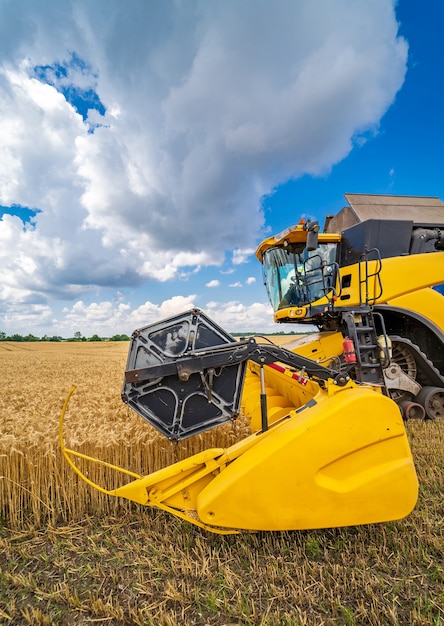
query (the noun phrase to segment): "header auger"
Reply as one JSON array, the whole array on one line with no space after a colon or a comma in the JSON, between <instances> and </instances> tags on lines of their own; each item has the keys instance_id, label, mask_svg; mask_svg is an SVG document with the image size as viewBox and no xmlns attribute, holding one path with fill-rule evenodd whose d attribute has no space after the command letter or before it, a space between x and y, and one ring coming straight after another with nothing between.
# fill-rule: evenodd
<instances>
[{"instance_id":1,"label":"header auger","mask_svg":"<svg viewBox=\"0 0 444 626\"><path fill-rule=\"evenodd\" d=\"M135 331L131 339L121 399L171 441L179 441L236 419L240 413L249 419L250 434L229 448L211 448L143 477L115 467L135 480L113 491L99 490L167 511L215 533L269 530L292 530L354 525L401 519L410 513L417 501L417 479L403 420L444 417L444 298L434 287L444 284L444 204L435 198L403 198L388 196L347 195L350 206L327 220L322 234L316 222L303 222L261 243L257 251L276 322L314 324L319 330L292 340L283 346L259 343L253 338L237 341L197 308ZM81 454L65 448L61 431L67 402L62 413L60 432L62 451L73 468L92 485L72 460Z\"/></svg>"}]
</instances>

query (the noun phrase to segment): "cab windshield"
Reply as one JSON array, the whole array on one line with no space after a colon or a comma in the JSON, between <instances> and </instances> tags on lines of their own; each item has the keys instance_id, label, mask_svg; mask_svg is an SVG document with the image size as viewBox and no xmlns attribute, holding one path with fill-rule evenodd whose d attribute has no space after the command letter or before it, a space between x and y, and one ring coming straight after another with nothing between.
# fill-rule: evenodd
<instances>
[{"instance_id":1,"label":"cab windshield","mask_svg":"<svg viewBox=\"0 0 444 626\"><path fill-rule=\"evenodd\" d=\"M327 295L334 287L336 275L336 243L320 244L314 251L307 251L305 244L293 244L277 246L269 249L263 255L263 265L264 281L266 285L270 301L275 311L290 306L305 306L314 302Z\"/></svg>"}]
</instances>

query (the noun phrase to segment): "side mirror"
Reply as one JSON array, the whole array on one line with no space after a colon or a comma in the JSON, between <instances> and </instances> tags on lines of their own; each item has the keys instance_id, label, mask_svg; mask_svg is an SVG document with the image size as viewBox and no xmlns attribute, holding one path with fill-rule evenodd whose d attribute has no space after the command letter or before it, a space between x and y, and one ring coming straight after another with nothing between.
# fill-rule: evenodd
<instances>
[{"instance_id":1,"label":"side mirror","mask_svg":"<svg viewBox=\"0 0 444 626\"><path fill-rule=\"evenodd\" d=\"M305 228L308 232L307 237L306 247L307 251L313 251L317 249L318 245L318 234L320 227L318 222L309 220L306 224Z\"/></svg>"}]
</instances>

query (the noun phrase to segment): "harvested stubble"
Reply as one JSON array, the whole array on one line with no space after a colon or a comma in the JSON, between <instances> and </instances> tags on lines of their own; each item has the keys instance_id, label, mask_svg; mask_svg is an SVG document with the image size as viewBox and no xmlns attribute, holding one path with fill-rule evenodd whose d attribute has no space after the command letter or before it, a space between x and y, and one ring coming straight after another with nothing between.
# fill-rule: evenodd
<instances>
[{"instance_id":1,"label":"harvested stubble","mask_svg":"<svg viewBox=\"0 0 444 626\"><path fill-rule=\"evenodd\" d=\"M1 398L0 403L0 511L10 527L82 520L86 514L110 514L129 509L131 505L100 493L82 482L64 460L60 451L58 437L58 421L65 397L73 383L77 388L69 404L64 435L67 447L142 475L149 473L208 447L231 445L247 427L241 420L176 444L171 443L121 402L120 394L128 349L128 343L0 343ZM91 480L107 488L113 488L124 482L124 475L109 470L100 465L78 461L79 466Z\"/></svg>"}]
</instances>

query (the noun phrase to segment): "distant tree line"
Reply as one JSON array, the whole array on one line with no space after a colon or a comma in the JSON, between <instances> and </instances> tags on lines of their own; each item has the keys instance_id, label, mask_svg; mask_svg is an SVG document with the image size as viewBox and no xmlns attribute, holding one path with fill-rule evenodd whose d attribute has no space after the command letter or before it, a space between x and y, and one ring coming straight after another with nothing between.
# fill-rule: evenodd
<instances>
[{"instance_id":1,"label":"distant tree line","mask_svg":"<svg viewBox=\"0 0 444 626\"><path fill-rule=\"evenodd\" d=\"M72 337L66 338L56 335L51 336L45 335L41 337L38 337L32 334L22 335L16 333L8 336L4 331L0 331L0 341L17 342L60 342L64 341L69 342L88 342L111 341L115 342L120 341L129 341L130 337L125 334L116 334L110 337L100 337L99 335L95 334L89 337L84 336L80 331L76 331ZM235 332L231 334L235 337L244 337L265 335L269 336L280 335L296 335L301 334L300 329L298 332L294 331L285 332L283 331L261 333L247 332L245 333Z\"/></svg>"},{"instance_id":2,"label":"distant tree line","mask_svg":"<svg viewBox=\"0 0 444 626\"><path fill-rule=\"evenodd\" d=\"M63 341L74 342L84 342L89 341L93 342L100 341L129 341L130 337L125 334L116 334L109 338L101 337L95 334L88 338L83 335L80 331L76 331L73 337L65 338L57 335L49 336L45 334L43 337L38 337L32 334L22 335L16 333L8 336L4 331L0 331L0 341L19 342L37 342L41 341L48 342L59 342Z\"/></svg>"}]
</instances>

